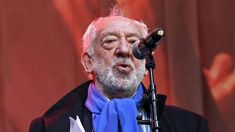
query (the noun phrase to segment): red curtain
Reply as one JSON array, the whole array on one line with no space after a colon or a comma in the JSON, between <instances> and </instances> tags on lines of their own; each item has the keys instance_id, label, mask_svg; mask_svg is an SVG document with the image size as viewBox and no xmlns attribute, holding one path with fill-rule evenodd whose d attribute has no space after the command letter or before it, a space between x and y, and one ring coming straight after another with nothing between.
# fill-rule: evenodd
<instances>
[{"instance_id":1,"label":"red curtain","mask_svg":"<svg viewBox=\"0 0 235 132\"><path fill-rule=\"evenodd\" d=\"M155 58L157 66L155 72L155 81L157 85L158 92L168 95L168 104L179 106L205 116L208 118L210 128L212 132L235 132L233 125L235 121L234 115L235 106L232 102L235 98L235 21L234 8L235 2L231 0L216 0L212 1L202 0L137 0L133 1L127 0L108 1L102 0L55 0L51 1L45 0L25 0L21 1L5 0L1 0L0 21L0 87L0 131L13 132L17 131L20 132L28 131L29 124L32 119L43 114L50 106L66 93L81 83L87 80L86 75L80 62L80 54L82 50L81 38L86 28L91 21L99 17L108 15L110 9L114 4L118 4L123 10L125 15L131 18L143 21L148 25L150 31L157 27L163 27L166 31L166 36L156 51ZM147 77L144 82L148 85Z\"/></svg>"}]
</instances>

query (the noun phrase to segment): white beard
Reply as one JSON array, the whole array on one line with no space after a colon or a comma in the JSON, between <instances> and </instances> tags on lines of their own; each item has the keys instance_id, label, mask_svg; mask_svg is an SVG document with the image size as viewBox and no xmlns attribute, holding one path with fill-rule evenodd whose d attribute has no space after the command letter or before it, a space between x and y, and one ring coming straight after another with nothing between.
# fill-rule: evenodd
<instances>
[{"instance_id":1,"label":"white beard","mask_svg":"<svg viewBox=\"0 0 235 132\"><path fill-rule=\"evenodd\" d=\"M131 92L136 91L138 86L141 82L144 77L145 70L145 66L144 62L143 65L142 63L139 69L136 69L134 65L130 59L122 58L117 58L113 59L111 66L110 66L106 64L105 63L103 59L95 58L95 62L93 66L94 74L95 77L99 84L101 84L103 88L102 91L107 91L108 93L112 93L114 94L120 92ZM113 68L117 63L121 63L120 62L131 65L131 66L133 69L134 70L127 74L126 73L118 72L118 71L114 73Z\"/></svg>"}]
</instances>

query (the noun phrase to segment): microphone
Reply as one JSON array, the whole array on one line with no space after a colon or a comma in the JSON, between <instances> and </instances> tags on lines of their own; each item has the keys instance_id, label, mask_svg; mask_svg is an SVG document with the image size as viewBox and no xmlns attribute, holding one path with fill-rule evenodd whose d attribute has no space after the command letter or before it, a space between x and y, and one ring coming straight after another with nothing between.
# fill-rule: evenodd
<instances>
[{"instance_id":1,"label":"microphone","mask_svg":"<svg viewBox=\"0 0 235 132\"><path fill-rule=\"evenodd\" d=\"M140 59L140 60L145 59L147 54L157 48L158 45L160 40L163 38L164 34L164 30L160 28L156 29L147 35L147 37L140 39L139 44L138 42L134 43L132 48L132 52L135 58Z\"/></svg>"}]
</instances>

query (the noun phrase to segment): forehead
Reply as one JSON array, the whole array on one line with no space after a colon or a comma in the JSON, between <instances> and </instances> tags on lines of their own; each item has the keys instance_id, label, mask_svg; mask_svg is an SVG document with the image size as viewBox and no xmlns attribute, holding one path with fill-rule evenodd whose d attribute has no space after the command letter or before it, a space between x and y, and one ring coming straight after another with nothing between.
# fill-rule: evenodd
<instances>
[{"instance_id":1,"label":"forehead","mask_svg":"<svg viewBox=\"0 0 235 132\"><path fill-rule=\"evenodd\" d=\"M104 35L110 33L114 33L123 34L121 33L128 34L133 34L138 36L143 37L143 33L142 35L140 24L138 24L132 20L124 17L118 16L114 16L116 17L102 18L96 23L96 28L99 35Z\"/></svg>"}]
</instances>

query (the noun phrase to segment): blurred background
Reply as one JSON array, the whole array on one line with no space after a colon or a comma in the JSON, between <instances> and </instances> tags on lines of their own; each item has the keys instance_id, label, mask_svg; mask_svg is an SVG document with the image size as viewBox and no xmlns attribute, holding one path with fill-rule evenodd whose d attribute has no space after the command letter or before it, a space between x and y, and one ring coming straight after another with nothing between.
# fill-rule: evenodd
<instances>
[{"instance_id":1,"label":"blurred background","mask_svg":"<svg viewBox=\"0 0 235 132\"><path fill-rule=\"evenodd\" d=\"M118 4L126 16L137 20L142 21L148 25L150 31L160 26L166 30L166 35L164 39L161 43L154 56L157 65L155 71L155 81L157 85L158 92L162 94L168 94L167 104L179 106L204 116L208 119L209 125L211 132L235 132L235 127L233 127L235 120L235 77L235 1L230 0L134 0L34 0L0 0L0 92L0 132L24 132L28 131L30 121L36 117L40 116L53 104L66 93L74 88L79 84L88 80L80 62L80 56L82 49L81 39L84 32L91 21L101 16L108 16L111 6ZM145 79L146 86L148 86L148 79Z\"/></svg>"}]
</instances>

